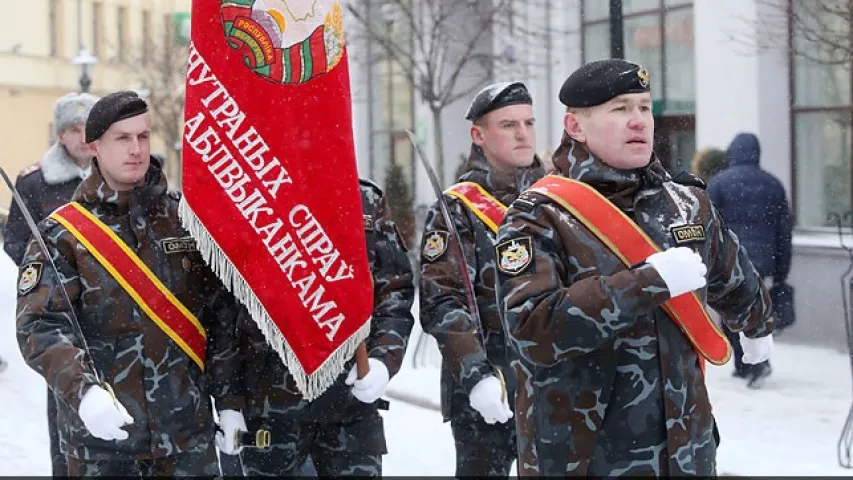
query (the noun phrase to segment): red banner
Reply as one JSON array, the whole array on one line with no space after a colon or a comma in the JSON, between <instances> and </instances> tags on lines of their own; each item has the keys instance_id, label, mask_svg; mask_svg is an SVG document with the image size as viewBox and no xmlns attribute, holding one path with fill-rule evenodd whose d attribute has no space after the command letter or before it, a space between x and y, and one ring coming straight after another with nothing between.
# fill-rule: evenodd
<instances>
[{"instance_id":1,"label":"red banner","mask_svg":"<svg viewBox=\"0 0 853 480\"><path fill-rule=\"evenodd\" d=\"M196 239L205 259L247 308L294 377L306 399L316 398L335 380L368 332L373 300L371 275L368 266L353 138L348 66L340 0L194 0L186 88L185 126L183 148L183 196L180 211L184 225Z\"/></svg>"}]
</instances>

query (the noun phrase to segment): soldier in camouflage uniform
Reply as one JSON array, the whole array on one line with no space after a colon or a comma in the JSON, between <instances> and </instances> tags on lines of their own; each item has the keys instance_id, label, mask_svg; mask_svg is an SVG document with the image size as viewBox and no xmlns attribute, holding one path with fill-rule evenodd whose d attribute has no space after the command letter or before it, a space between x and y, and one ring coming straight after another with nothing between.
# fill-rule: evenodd
<instances>
[{"instance_id":1,"label":"soldier in camouflage uniform","mask_svg":"<svg viewBox=\"0 0 853 480\"><path fill-rule=\"evenodd\" d=\"M234 327L237 311L235 302L203 260L192 239L182 227L177 214L179 195L167 190L167 181L160 164L149 155L150 118L145 102L132 92L120 92L104 97L93 106L86 125L86 139L97 152L92 171L75 192L73 200L116 234L204 327L207 341L205 372L144 311L84 245L63 225L50 216L39 224L40 233L59 272L59 280L34 239L30 241L23 259L18 287L17 333L20 349L28 365L45 378L57 399L62 452L66 453L70 476L218 475L210 395L224 411L238 411L243 407L238 378L240 364ZM90 349L86 351L72 322L72 307ZM97 380L95 368L115 393L115 399ZM68 304L61 291L64 285L73 305Z\"/></svg>"},{"instance_id":2,"label":"soldier in camouflage uniform","mask_svg":"<svg viewBox=\"0 0 853 480\"><path fill-rule=\"evenodd\" d=\"M510 208L499 231L496 255L502 259L513 243L531 248L526 260L499 264L499 297L516 359L519 460L522 475L596 476L639 475L715 475L716 451L715 427L700 360L691 342L679 327L660 307L666 300L692 292L719 312L727 326L751 338L751 363L770 355L772 321L768 294L735 235L729 231L707 197L702 182L688 174L674 181L652 153L653 123L647 70L625 60L604 60L584 65L565 81L559 98L569 109L564 122L566 132L553 160L558 175L582 182L603 195L664 250L628 267L584 223L536 186L519 197ZM690 247L678 246L671 228L690 224L704 235L692 237ZM730 352L723 337L717 336L726 351Z\"/></svg>"},{"instance_id":3,"label":"soldier in camouflage uniform","mask_svg":"<svg viewBox=\"0 0 853 480\"><path fill-rule=\"evenodd\" d=\"M456 448L456 472L458 476L508 475L516 455L515 430L510 406L514 392L514 377L510 368L494 290L495 284L494 230L469 207L466 200L446 192L443 197L461 239L467 268L472 281L480 318L471 313L460 271L459 260L448 251L448 243L454 241L436 203L429 209L422 246L420 320L424 331L435 337L442 354L441 392L443 421L450 421ZM459 178L459 182L473 182L504 206L514 201L521 191L543 176L544 172L535 154L535 132L531 96L522 82L491 84L476 95L466 117L474 122L471 129L472 145L466 172ZM503 391L498 371L505 377L508 392Z\"/></svg>"},{"instance_id":4,"label":"soldier in camouflage uniform","mask_svg":"<svg viewBox=\"0 0 853 480\"><path fill-rule=\"evenodd\" d=\"M244 468L248 476L295 476L300 474L309 454L320 476L382 476L382 456L387 452L382 418L378 408L387 408L387 402L381 399L389 380L399 371L414 321L411 311L414 296L413 273L406 252L404 241L391 218L389 209L380 189L372 183L362 180L361 189L368 257L374 284L374 304L370 335L366 341L371 371L363 379L356 379L355 359L347 362L345 371L319 398L309 401L303 397L279 356L269 345L254 321L243 315L240 324L241 350L244 360L245 377L244 386L247 402L246 417L250 431L262 428L270 430L272 444L269 449L243 449L242 456Z\"/></svg>"}]
</instances>

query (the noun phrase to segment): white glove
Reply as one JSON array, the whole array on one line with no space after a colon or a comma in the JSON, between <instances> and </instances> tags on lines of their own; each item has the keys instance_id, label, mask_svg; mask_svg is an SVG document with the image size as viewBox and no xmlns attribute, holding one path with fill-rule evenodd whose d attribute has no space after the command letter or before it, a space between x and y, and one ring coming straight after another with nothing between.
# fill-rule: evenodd
<instances>
[{"instance_id":1,"label":"white glove","mask_svg":"<svg viewBox=\"0 0 853 480\"><path fill-rule=\"evenodd\" d=\"M236 440L237 433L241 431L248 431L244 418L241 412L229 409L218 412L219 420L219 427L221 431L217 432L215 437L216 445L221 452L230 455L238 455L242 449Z\"/></svg>"},{"instance_id":2,"label":"white glove","mask_svg":"<svg viewBox=\"0 0 853 480\"><path fill-rule=\"evenodd\" d=\"M507 422L513 415L506 399L502 398L504 395L500 380L495 376L488 376L477 383L473 388L469 396L469 402L471 406L481 414L486 423L490 424Z\"/></svg>"},{"instance_id":3,"label":"white glove","mask_svg":"<svg viewBox=\"0 0 853 480\"><path fill-rule=\"evenodd\" d=\"M379 399L385 393L390 377L388 370L383 362L374 358L369 358L369 364L370 368L368 373L363 379L357 379L357 365L353 365L345 381L346 385L352 385L352 394L360 401L366 403L372 403Z\"/></svg>"},{"instance_id":4,"label":"white glove","mask_svg":"<svg viewBox=\"0 0 853 480\"><path fill-rule=\"evenodd\" d=\"M126 425L133 424L134 420L128 413L124 406L108 392L98 385L94 385L86 391L79 405L78 414L87 429L92 436L105 440L124 440L128 438L128 433L120 427Z\"/></svg>"},{"instance_id":5,"label":"white glove","mask_svg":"<svg viewBox=\"0 0 853 480\"><path fill-rule=\"evenodd\" d=\"M705 276L707 272L707 268L698 254L686 247L675 247L650 255L645 261L654 267L665 283L670 293L670 299L704 287L707 283Z\"/></svg>"},{"instance_id":6,"label":"white glove","mask_svg":"<svg viewBox=\"0 0 853 480\"><path fill-rule=\"evenodd\" d=\"M752 338L746 337L742 332L739 333L741 344L743 351L742 361L747 364L758 364L770 359L773 349L773 341L772 334L757 338Z\"/></svg>"}]
</instances>

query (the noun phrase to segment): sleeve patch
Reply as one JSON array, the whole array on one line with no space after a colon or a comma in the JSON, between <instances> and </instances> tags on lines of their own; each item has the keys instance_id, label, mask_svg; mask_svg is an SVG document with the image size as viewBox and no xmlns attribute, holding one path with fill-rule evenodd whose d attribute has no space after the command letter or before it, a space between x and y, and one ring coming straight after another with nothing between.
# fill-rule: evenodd
<instances>
[{"instance_id":1,"label":"sleeve patch","mask_svg":"<svg viewBox=\"0 0 853 480\"><path fill-rule=\"evenodd\" d=\"M425 233L423 238L422 255L425 260L432 262L442 257L446 252L448 247L449 233L448 231L440 230L433 230Z\"/></svg>"},{"instance_id":2,"label":"sleeve patch","mask_svg":"<svg viewBox=\"0 0 853 480\"><path fill-rule=\"evenodd\" d=\"M25 295L37 287L42 277L43 267L43 262L32 262L21 267L18 285L18 293L21 295Z\"/></svg>"},{"instance_id":3,"label":"sleeve patch","mask_svg":"<svg viewBox=\"0 0 853 480\"><path fill-rule=\"evenodd\" d=\"M495 248L498 270L505 274L514 276L523 273L532 265L533 257L532 238L529 236L507 240L498 244Z\"/></svg>"}]
</instances>

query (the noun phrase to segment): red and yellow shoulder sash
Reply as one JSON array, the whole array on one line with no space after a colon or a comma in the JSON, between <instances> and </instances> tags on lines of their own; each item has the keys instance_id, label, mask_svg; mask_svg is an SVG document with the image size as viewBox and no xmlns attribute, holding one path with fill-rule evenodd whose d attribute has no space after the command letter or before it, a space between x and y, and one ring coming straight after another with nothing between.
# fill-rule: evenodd
<instances>
[{"instance_id":1,"label":"red and yellow shoulder sash","mask_svg":"<svg viewBox=\"0 0 853 480\"><path fill-rule=\"evenodd\" d=\"M504 205L490 194L479 184L472 182L460 182L447 189L445 193L462 201L492 232L496 233L500 224L504 217L508 207Z\"/></svg>"},{"instance_id":2,"label":"red and yellow shoulder sash","mask_svg":"<svg viewBox=\"0 0 853 480\"><path fill-rule=\"evenodd\" d=\"M60 207L49 216L64 226L98 261L134 300L150 319L168 335L203 371L206 351L206 332L198 320L166 287L129 247L107 226L78 203L73 202Z\"/></svg>"},{"instance_id":3,"label":"red and yellow shoulder sash","mask_svg":"<svg viewBox=\"0 0 853 480\"><path fill-rule=\"evenodd\" d=\"M617 207L589 185L563 177L548 175L532 186L529 190L546 196L568 211L592 232L628 267L643 262L649 255L661 251L660 247L632 220ZM722 365L728 362L731 356L731 347L723 333L709 315L705 307L694 291L668 300L661 306L689 339L698 354L713 364Z\"/></svg>"}]
</instances>

